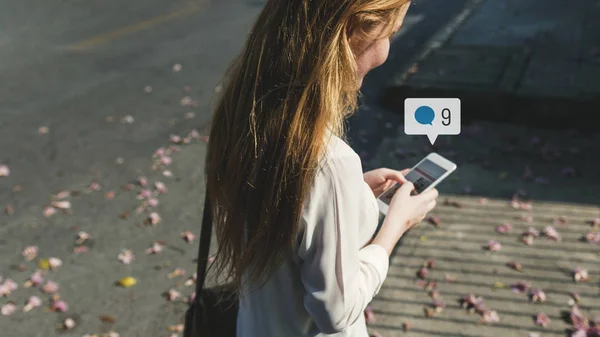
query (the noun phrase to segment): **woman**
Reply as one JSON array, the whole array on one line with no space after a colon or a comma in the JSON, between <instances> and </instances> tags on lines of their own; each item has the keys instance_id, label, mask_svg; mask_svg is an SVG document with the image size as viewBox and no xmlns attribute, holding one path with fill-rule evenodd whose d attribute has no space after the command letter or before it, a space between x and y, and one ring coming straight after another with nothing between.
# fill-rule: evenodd
<instances>
[{"instance_id":1,"label":"woman","mask_svg":"<svg viewBox=\"0 0 600 337\"><path fill-rule=\"evenodd\" d=\"M207 157L207 188L212 202L219 249L215 263L218 274L227 276L237 288L240 300L237 328L237 337L368 336L363 312L386 278L389 257L395 244L406 231L421 221L434 206L438 194L436 190L417 196L410 195L413 188L398 171L383 168L363 174L359 156L344 142L344 119L356 110L357 96L364 77L369 71L386 61L391 37L399 28L411 2L402 0L268 0L251 32L243 51L233 64L213 118ZM378 222L377 195L396 181L404 183L392 200L389 211L378 233L374 235Z\"/></svg>"}]
</instances>

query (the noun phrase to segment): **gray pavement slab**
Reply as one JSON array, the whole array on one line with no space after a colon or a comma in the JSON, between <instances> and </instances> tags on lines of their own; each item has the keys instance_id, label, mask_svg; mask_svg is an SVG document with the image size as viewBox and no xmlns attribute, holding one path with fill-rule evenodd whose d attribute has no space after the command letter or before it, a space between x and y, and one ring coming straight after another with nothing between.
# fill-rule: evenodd
<instances>
[{"instance_id":1,"label":"gray pavement slab","mask_svg":"<svg viewBox=\"0 0 600 337\"><path fill-rule=\"evenodd\" d=\"M403 110L402 100L406 97L458 97L465 102L466 114L470 117L498 121L504 120L534 126L561 127L560 120L568 118L575 110L583 120L570 120L568 125L582 129L598 127L586 122L592 118L600 96L600 83L598 75L600 70L599 23L600 6L593 0L579 1L573 4L557 1L528 0L524 1L492 0L472 0L465 8L465 12L437 33L417 57L391 79L391 85L382 102L387 108L398 112ZM478 111L491 106L493 111L484 115Z\"/></svg>"}]
</instances>

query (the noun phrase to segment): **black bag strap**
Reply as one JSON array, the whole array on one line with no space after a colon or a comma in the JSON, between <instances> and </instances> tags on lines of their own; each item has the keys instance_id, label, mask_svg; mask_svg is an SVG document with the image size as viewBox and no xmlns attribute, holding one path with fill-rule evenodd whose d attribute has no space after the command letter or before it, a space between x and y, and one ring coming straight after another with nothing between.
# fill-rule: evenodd
<instances>
[{"instance_id":1,"label":"black bag strap","mask_svg":"<svg viewBox=\"0 0 600 337\"><path fill-rule=\"evenodd\" d=\"M212 215L208 190L206 190L201 231L197 262L197 269L196 292L195 299L200 298L204 289L204 285L206 276L206 271L208 262L209 252L212 234Z\"/></svg>"}]
</instances>

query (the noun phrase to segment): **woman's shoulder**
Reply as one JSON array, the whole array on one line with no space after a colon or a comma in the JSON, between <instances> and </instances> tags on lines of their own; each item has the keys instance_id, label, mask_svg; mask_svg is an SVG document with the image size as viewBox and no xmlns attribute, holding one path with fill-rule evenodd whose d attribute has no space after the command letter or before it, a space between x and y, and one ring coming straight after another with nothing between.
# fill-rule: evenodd
<instances>
[{"instance_id":1,"label":"woman's shoulder","mask_svg":"<svg viewBox=\"0 0 600 337\"><path fill-rule=\"evenodd\" d=\"M362 166L360 157L344 140L335 135L332 135L326 139L324 159L321 165L319 172L323 179L330 179L334 176L344 175L359 172L362 174Z\"/></svg>"}]
</instances>

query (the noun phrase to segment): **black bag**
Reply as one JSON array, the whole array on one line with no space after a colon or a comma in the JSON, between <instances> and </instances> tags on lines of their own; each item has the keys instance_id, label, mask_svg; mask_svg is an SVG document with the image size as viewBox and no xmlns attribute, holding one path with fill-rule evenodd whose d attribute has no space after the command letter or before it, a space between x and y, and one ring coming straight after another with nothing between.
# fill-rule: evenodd
<instances>
[{"instance_id":1,"label":"black bag","mask_svg":"<svg viewBox=\"0 0 600 337\"><path fill-rule=\"evenodd\" d=\"M204 286L205 279L212 233L212 216L208 193L206 191L198 256L197 269L196 295L194 300L186 311L183 337L236 337L236 328L238 308L238 302L231 285L229 284L206 288Z\"/></svg>"}]
</instances>

